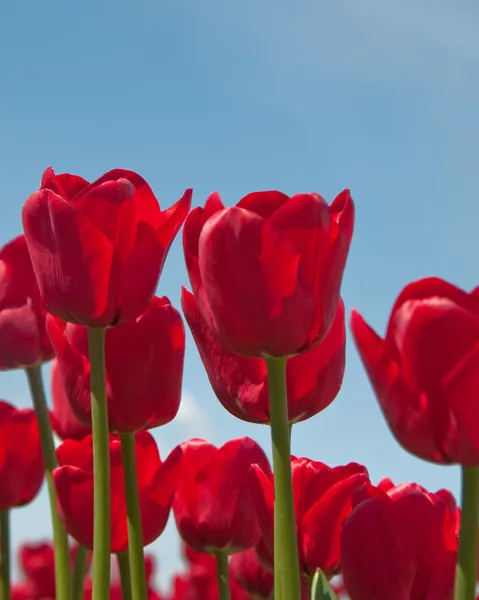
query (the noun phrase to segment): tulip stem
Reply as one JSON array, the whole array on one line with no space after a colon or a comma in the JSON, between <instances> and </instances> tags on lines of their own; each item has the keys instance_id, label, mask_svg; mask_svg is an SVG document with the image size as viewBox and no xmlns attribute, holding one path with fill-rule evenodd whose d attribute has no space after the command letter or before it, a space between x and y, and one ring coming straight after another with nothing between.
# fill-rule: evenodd
<instances>
[{"instance_id":1,"label":"tulip stem","mask_svg":"<svg viewBox=\"0 0 479 600\"><path fill-rule=\"evenodd\" d=\"M217 576L218 584L219 600L230 600L229 572L228 567L228 556L226 552L222 551L218 551L216 554Z\"/></svg>"},{"instance_id":2,"label":"tulip stem","mask_svg":"<svg viewBox=\"0 0 479 600\"><path fill-rule=\"evenodd\" d=\"M138 485L135 442L135 433L124 433L120 435L124 476L125 493L127 510L128 530L128 548L130 572L131 576L132 600L147 600L147 589L143 547L142 523Z\"/></svg>"},{"instance_id":3,"label":"tulip stem","mask_svg":"<svg viewBox=\"0 0 479 600\"><path fill-rule=\"evenodd\" d=\"M46 402L41 367L36 365L25 369L33 405L37 419L40 435L43 459L45 467L45 474L47 485L53 534L55 581L56 596L57 600L70 600L72 596L68 536L58 512L55 489L52 472L58 466L49 413Z\"/></svg>"},{"instance_id":4,"label":"tulip stem","mask_svg":"<svg viewBox=\"0 0 479 600\"><path fill-rule=\"evenodd\" d=\"M283 358L266 358L270 406L270 417L274 478L275 499L274 512L274 580L275 600L301 600L301 587L294 506L290 450L290 429L288 419L288 412L286 382L286 363L287 359Z\"/></svg>"},{"instance_id":5,"label":"tulip stem","mask_svg":"<svg viewBox=\"0 0 479 600\"><path fill-rule=\"evenodd\" d=\"M476 583L478 559L478 544L479 538L478 534L479 516L479 467L468 467L462 466L461 515L461 520L455 589L455 600L474 600L476 596Z\"/></svg>"},{"instance_id":6,"label":"tulip stem","mask_svg":"<svg viewBox=\"0 0 479 600\"><path fill-rule=\"evenodd\" d=\"M130 568L129 558L127 552L117 553L117 558L118 568L120 576L120 582L122 594L122 600L132 600L132 586Z\"/></svg>"},{"instance_id":7,"label":"tulip stem","mask_svg":"<svg viewBox=\"0 0 479 600\"><path fill-rule=\"evenodd\" d=\"M84 595L84 582L88 567L89 551L84 545L77 545L73 573L73 600L82 600Z\"/></svg>"},{"instance_id":8,"label":"tulip stem","mask_svg":"<svg viewBox=\"0 0 479 600\"><path fill-rule=\"evenodd\" d=\"M105 328L88 328L90 370L91 404L93 444L94 490L94 521L93 544L92 600L104 600L110 597L110 532L111 528L110 517L110 470L108 413L106 393L105 350Z\"/></svg>"},{"instance_id":9,"label":"tulip stem","mask_svg":"<svg viewBox=\"0 0 479 600\"><path fill-rule=\"evenodd\" d=\"M8 509L0 511L0 600L10 600L10 511Z\"/></svg>"}]
</instances>

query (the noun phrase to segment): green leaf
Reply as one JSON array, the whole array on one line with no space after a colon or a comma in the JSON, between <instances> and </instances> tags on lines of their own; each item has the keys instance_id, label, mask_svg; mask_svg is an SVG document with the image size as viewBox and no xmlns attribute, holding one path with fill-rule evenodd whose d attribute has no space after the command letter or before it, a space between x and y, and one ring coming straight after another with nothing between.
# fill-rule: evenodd
<instances>
[{"instance_id":1,"label":"green leaf","mask_svg":"<svg viewBox=\"0 0 479 600\"><path fill-rule=\"evenodd\" d=\"M311 600L338 600L337 596L332 589L327 579L322 571L318 569L315 574L312 581L311 594Z\"/></svg>"}]
</instances>

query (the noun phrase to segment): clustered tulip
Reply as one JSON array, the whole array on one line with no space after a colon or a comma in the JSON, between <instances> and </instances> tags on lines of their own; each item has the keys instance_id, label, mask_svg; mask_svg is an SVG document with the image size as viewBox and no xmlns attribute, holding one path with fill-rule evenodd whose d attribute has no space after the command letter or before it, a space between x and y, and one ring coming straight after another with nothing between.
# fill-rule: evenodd
<instances>
[{"instance_id":1,"label":"clustered tulip","mask_svg":"<svg viewBox=\"0 0 479 600\"><path fill-rule=\"evenodd\" d=\"M479 287L468 293L436 277L408 284L394 304L384 339L354 310L350 321L353 337L387 423L401 447L420 458L438 464L460 464L462 471L462 506L444 489L432 493L416 483L395 484L386 477L374 485L365 466L355 463L331 467L316 460L291 455L291 428L325 410L341 391L346 359L346 326L341 284L354 228L354 204L347 189L329 205L318 193L289 195L276 191L253 192L227 208L216 192L190 213L192 190L163 212L150 186L138 173L115 169L91 183L76 175L55 173L50 167L44 172L39 189L27 197L22 214L24 233L0 249L0 370L25 369L35 410L0 403L0 600L214 600L474 600L478 566L479 478ZM268 425L272 436L272 463L256 441L242 436L218 446L197 437L180 443L162 460L151 430L174 421L180 407L185 349L183 318L167 297L154 296L168 251L183 224L183 250L192 293L183 287L181 305L214 394L227 411L246 422ZM53 527L53 543L24 544L19 551L20 580L10 583L10 511L32 502L46 477ZM172 576L168 591L159 591L154 580L155 560L143 550L161 536L171 514L183 543L184 569ZM51 411L45 403L40 366L51 359ZM55 452L52 431L62 440Z\"/></svg>"}]
</instances>

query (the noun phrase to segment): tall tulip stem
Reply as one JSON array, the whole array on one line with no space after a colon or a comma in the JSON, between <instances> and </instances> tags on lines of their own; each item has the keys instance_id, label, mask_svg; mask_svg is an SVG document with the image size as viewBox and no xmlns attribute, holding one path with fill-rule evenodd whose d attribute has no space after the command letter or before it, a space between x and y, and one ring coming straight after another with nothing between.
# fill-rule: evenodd
<instances>
[{"instance_id":1,"label":"tall tulip stem","mask_svg":"<svg viewBox=\"0 0 479 600\"><path fill-rule=\"evenodd\" d=\"M117 561L120 578L120 582L122 594L122 600L132 600L132 591L131 576L129 560L128 553L125 552L117 554Z\"/></svg>"},{"instance_id":2,"label":"tall tulip stem","mask_svg":"<svg viewBox=\"0 0 479 600\"><path fill-rule=\"evenodd\" d=\"M82 545L77 545L73 574L73 600L82 600L84 595L84 583L88 567L89 549Z\"/></svg>"},{"instance_id":3,"label":"tall tulip stem","mask_svg":"<svg viewBox=\"0 0 479 600\"><path fill-rule=\"evenodd\" d=\"M49 501L53 534L56 600L71 600L72 592L70 572L70 561L68 539L67 534L58 512L55 490L52 473L58 465L55 450L49 413L46 402L41 367L36 365L25 369L33 405L39 428Z\"/></svg>"},{"instance_id":4,"label":"tall tulip stem","mask_svg":"<svg viewBox=\"0 0 479 600\"><path fill-rule=\"evenodd\" d=\"M225 551L220 551L216 553L217 576L218 584L219 595L218 596L219 600L230 600L231 595L230 592L229 579L228 560L228 556Z\"/></svg>"},{"instance_id":5,"label":"tall tulip stem","mask_svg":"<svg viewBox=\"0 0 479 600\"><path fill-rule=\"evenodd\" d=\"M125 493L127 509L128 531L128 548L132 595L132 600L147 600L147 589L143 547L142 524L138 484L135 443L135 437L134 433L125 433L120 435L125 488Z\"/></svg>"},{"instance_id":6,"label":"tall tulip stem","mask_svg":"<svg viewBox=\"0 0 479 600\"><path fill-rule=\"evenodd\" d=\"M274 578L275 600L301 600L301 588L295 519L290 452L290 429L288 419L287 392L286 387L286 358L268 358L266 362L267 368L270 406L270 417L274 478L275 499L274 512Z\"/></svg>"},{"instance_id":7,"label":"tall tulip stem","mask_svg":"<svg viewBox=\"0 0 479 600\"><path fill-rule=\"evenodd\" d=\"M0 600L10 600L10 512L8 509L0 511Z\"/></svg>"},{"instance_id":8,"label":"tall tulip stem","mask_svg":"<svg viewBox=\"0 0 479 600\"><path fill-rule=\"evenodd\" d=\"M462 466L461 521L455 589L455 600L474 600L476 596L476 585L478 558L478 546L479 538L478 534L479 518L479 467L468 467Z\"/></svg>"},{"instance_id":9,"label":"tall tulip stem","mask_svg":"<svg viewBox=\"0 0 479 600\"><path fill-rule=\"evenodd\" d=\"M104 600L110 597L110 532L111 528L110 517L110 470L108 414L106 392L105 354L105 328L88 328L90 368L91 403L93 446L94 488L94 512L92 600Z\"/></svg>"}]
</instances>

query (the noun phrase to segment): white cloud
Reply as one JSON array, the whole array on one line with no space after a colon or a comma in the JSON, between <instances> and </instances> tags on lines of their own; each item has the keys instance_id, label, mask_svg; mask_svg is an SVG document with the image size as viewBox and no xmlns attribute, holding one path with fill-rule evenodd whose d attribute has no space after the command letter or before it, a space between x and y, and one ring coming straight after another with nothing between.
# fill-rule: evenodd
<instances>
[{"instance_id":1,"label":"white cloud","mask_svg":"<svg viewBox=\"0 0 479 600\"><path fill-rule=\"evenodd\" d=\"M213 437L213 428L207 413L203 408L195 396L190 392L183 392L182 398L179 410L174 422L177 428L184 437L197 437L209 440Z\"/></svg>"}]
</instances>

